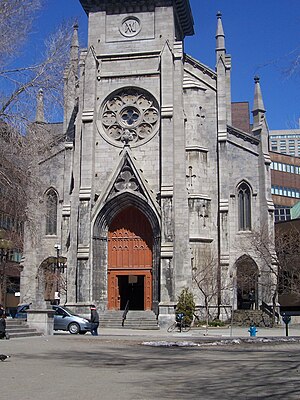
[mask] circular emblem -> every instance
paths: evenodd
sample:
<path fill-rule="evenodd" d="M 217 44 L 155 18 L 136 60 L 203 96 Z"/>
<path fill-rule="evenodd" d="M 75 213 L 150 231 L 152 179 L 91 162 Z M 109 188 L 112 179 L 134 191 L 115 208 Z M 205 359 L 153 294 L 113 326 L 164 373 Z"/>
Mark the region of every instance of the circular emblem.
<path fill-rule="evenodd" d="M 100 110 L 99 118 L 97 122 L 99 131 L 105 132 L 109 140 L 121 146 L 128 143 L 134 146 L 149 140 L 158 130 L 159 126 L 159 109 L 158 104 L 154 97 L 149 93 L 136 88 L 123 88 L 110 95 L 104 102 Z"/>
<path fill-rule="evenodd" d="M 126 37 L 133 37 L 137 35 L 140 32 L 141 28 L 141 24 L 139 19 L 135 17 L 128 17 L 123 20 L 119 29 L 121 34 Z"/>

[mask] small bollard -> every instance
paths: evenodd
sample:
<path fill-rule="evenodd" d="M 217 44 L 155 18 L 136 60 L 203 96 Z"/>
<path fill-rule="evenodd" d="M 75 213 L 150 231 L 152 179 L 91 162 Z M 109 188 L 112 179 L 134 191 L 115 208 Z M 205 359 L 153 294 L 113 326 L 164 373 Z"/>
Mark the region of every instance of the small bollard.
<path fill-rule="evenodd" d="M 250 333 L 250 337 L 256 337 L 257 329 L 255 325 L 253 324 L 251 324 L 248 331 Z"/>

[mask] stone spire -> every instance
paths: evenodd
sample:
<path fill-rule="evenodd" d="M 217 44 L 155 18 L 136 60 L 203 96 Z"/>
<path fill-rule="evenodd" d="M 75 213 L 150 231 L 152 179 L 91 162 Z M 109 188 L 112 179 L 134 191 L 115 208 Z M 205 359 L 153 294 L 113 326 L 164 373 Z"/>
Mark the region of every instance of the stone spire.
<path fill-rule="evenodd" d="M 70 50 L 70 60 L 71 68 L 74 68 L 74 71 L 77 71 L 78 66 L 79 54 L 79 50 L 78 31 L 78 23 L 76 22 L 73 26 L 73 33 L 71 45 Z"/>
<path fill-rule="evenodd" d="M 260 78 L 257 76 L 255 76 L 254 79 L 255 85 L 254 104 L 253 108 L 253 112 L 257 110 L 258 111 L 266 112 L 264 105 L 261 91 L 260 82 Z"/>
<path fill-rule="evenodd" d="M 216 42 L 216 50 L 217 54 L 221 52 L 222 52 L 224 55 L 226 51 L 225 44 L 225 36 L 222 23 L 222 18 L 221 20 L 222 15 L 220 11 L 217 14 L 217 23 Z"/>
<path fill-rule="evenodd" d="M 45 122 L 44 115 L 44 97 L 43 90 L 41 89 L 39 89 L 37 97 L 37 101 L 36 116 L 36 122 L 43 123 Z"/>
<path fill-rule="evenodd" d="M 254 79 L 255 84 L 254 101 L 252 113 L 253 114 L 253 118 L 254 128 L 261 124 L 261 123 L 264 118 L 266 110 L 265 109 L 262 96 L 260 84 L 260 78 L 257 76 L 255 76 Z"/>
<path fill-rule="evenodd" d="M 219 140 L 227 140 L 227 124 L 231 125 L 231 74 L 230 76 L 231 68 L 231 56 L 226 54 L 225 41 L 225 36 L 222 22 L 221 17 L 222 15 L 220 11 L 217 15 L 216 48 L 216 62 L 217 82 L 218 92 L 217 90 L 218 104 L 218 136 Z"/>

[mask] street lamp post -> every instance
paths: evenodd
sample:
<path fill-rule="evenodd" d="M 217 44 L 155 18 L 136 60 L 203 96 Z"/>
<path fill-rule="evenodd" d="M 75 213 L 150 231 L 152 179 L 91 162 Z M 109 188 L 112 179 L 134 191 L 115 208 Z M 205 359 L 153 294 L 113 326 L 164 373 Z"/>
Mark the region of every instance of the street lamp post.
<path fill-rule="evenodd" d="M 232 337 L 233 331 L 234 313 L 236 298 L 237 284 L 237 280 L 235 275 L 233 275 L 233 287 L 232 300 L 231 315 L 230 332 L 230 337 Z"/>
<path fill-rule="evenodd" d="M 57 293 L 59 293 L 59 279 L 61 275 L 61 273 L 64 273 L 67 259 L 64 257 L 60 256 L 60 252 L 61 248 L 60 244 L 55 244 L 56 254 L 55 272 L 57 280 Z M 66 301 L 67 299 L 67 279 L 66 281 Z"/>
<path fill-rule="evenodd" d="M 4 308 L 6 307 L 6 295 L 7 287 L 6 278 L 6 267 L 7 253 L 6 249 L 2 248 L 0 248 L 0 256 L 1 274 L 1 281 L 2 281 L 0 285 L 2 293 L 1 294 L 1 298 L 3 298 Z"/>

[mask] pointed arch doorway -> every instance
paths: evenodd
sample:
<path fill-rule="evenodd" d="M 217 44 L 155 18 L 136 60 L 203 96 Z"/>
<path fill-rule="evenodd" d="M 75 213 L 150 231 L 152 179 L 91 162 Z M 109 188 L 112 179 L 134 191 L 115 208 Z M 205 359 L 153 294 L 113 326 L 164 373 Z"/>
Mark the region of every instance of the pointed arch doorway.
<path fill-rule="evenodd" d="M 257 266 L 254 260 L 250 257 L 246 256 L 242 256 L 236 263 L 237 273 L 237 305 L 238 309 L 249 309 L 252 307 L 257 309 L 258 304 L 258 281 L 259 271 Z M 251 301 L 250 296 L 254 296 Z"/>
<path fill-rule="evenodd" d="M 119 212 L 110 223 L 108 231 L 108 309 L 113 310 L 124 310 L 128 302 L 130 310 L 152 310 L 152 263 L 153 241 L 153 233 L 149 222 L 145 215 L 136 207 L 130 206 Z"/>

